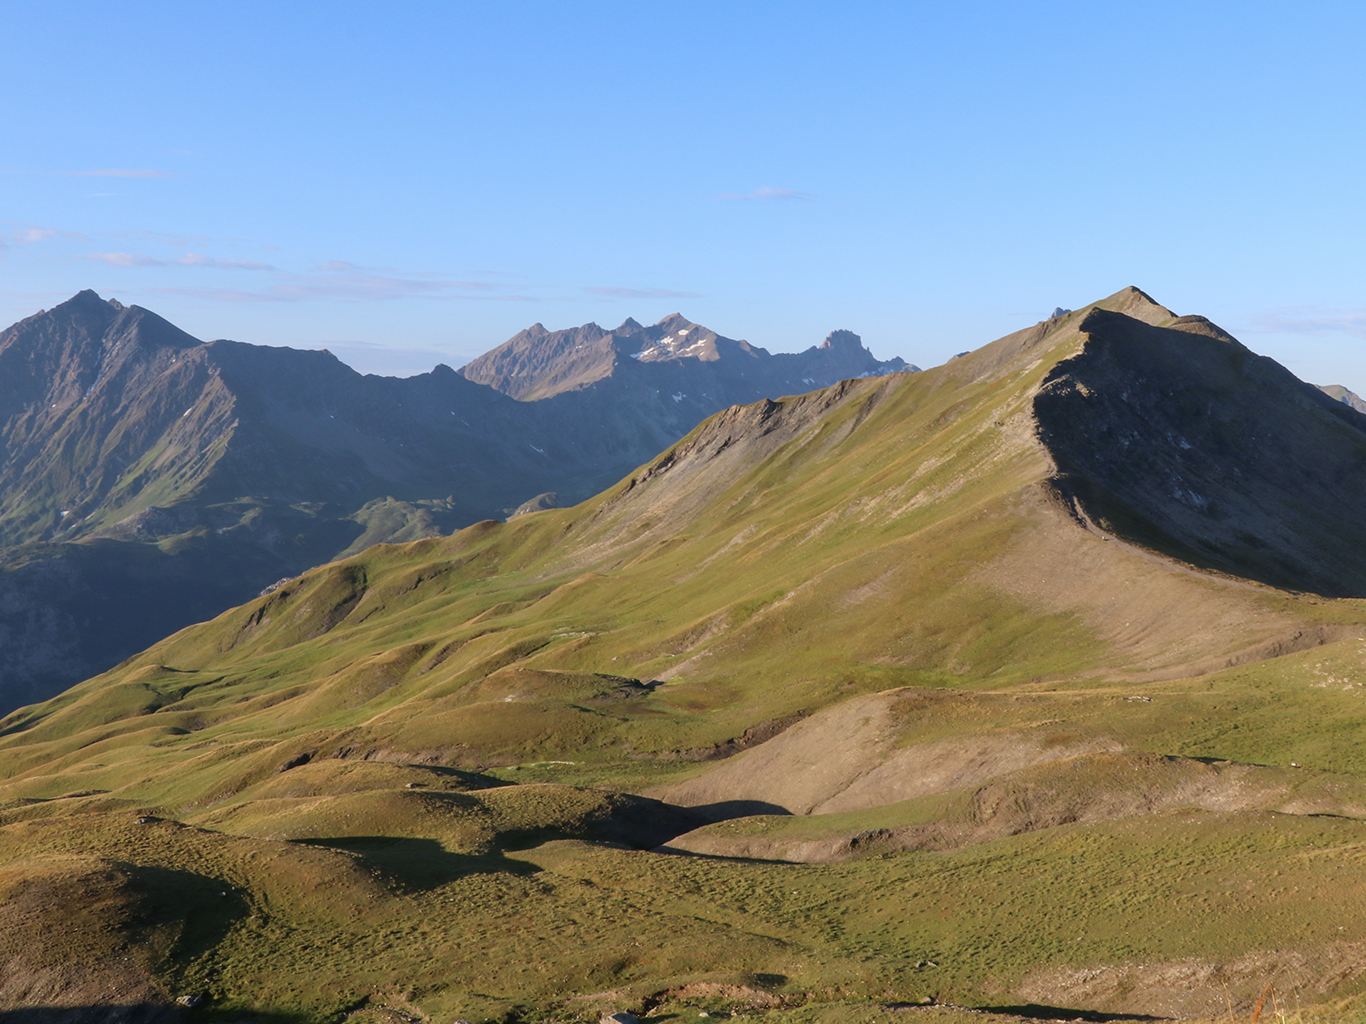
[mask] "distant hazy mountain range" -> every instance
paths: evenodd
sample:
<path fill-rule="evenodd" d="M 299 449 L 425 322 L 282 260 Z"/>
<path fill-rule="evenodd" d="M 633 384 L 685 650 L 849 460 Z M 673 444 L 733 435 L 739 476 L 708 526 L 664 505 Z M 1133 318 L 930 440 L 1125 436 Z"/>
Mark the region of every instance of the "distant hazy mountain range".
<path fill-rule="evenodd" d="M 880 362 L 863 346 L 859 336 L 843 329 L 832 332 L 821 345 L 796 354 L 776 354 L 723 336 L 674 314 L 647 328 L 630 318 L 611 332 L 592 322 L 574 329 L 549 332 L 539 322 L 461 369 L 462 375 L 518 399 L 531 400 L 589 388 L 609 378 L 619 387 L 628 381 L 638 387 L 664 388 L 676 403 L 700 403 L 718 409 L 753 399 L 744 396 L 798 394 L 841 380 L 918 369 L 897 358 Z"/>
<path fill-rule="evenodd" d="M 847 330 L 798 355 L 774 355 L 673 316 L 648 329 L 630 320 L 610 333 L 594 324 L 553 333 L 536 324 L 458 373 L 445 365 L 406 380 L 358 374 L 327 352 L 261 347 L 224 340 L 203 343 L 150 311 L 85 292 L 0 332 L 0 711 L 50 695 L 186 625 L 210 617 L 280 579 L 378 542 L 420 539 L 485 519 L 587 498 L 674 442 L 706 416 L 735 403 L 811 390 L 841 378 L 906 370 L 903 360 L 878 361 Z"/>

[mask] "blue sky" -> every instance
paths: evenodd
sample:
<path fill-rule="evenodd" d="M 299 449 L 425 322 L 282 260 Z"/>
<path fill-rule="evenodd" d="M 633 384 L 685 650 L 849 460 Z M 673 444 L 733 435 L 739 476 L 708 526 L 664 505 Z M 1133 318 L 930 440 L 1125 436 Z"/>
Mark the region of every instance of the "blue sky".
<path fill-rule="evenodd" d="M 537 320 L 551 327 L 657 319 L 672 311 L 772 350 L 801 350 L 837 327 L 858 331 L 875 353 L 925 365 L 1133 283 L 1180 313 L 1203 313 L 1307 379 L 1366 391 L 1365 7 L 1358 3 L 664 3 L 96 3 L 7 1 L 0 10 L 7 65 L 0 92 L 0 322 L 9 323 L 85 288 L 154 309 L 199 337 L 329 348 L 363 370 L 405 374 L 466 361 Z"/>

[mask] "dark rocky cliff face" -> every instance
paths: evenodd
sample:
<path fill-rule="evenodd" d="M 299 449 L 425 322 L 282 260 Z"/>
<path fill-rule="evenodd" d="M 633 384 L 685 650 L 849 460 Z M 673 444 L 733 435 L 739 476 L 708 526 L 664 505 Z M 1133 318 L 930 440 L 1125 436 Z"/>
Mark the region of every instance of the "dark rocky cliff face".
<path fill-rule="evenodd" d="M 1269 358 L 1258 356 L 1201 317 L 1181 317 L 1159 328 L 1120 314 L 1096 310 L 1081 325 L 1088 338 L 1081 354 L 1056 365 L 1034 402 L 1041 438 L 1057 461 L 1059 486 L 1075 498 L 1084 513 L 1118 534 L 1202 567 L 1225 571 L 1280 587 L 1337 596 L 1366 596 L 1366 545 L 1361 544 L 1361 524 L 1366 513 L 1366 417 L 1301 381 Z"/>

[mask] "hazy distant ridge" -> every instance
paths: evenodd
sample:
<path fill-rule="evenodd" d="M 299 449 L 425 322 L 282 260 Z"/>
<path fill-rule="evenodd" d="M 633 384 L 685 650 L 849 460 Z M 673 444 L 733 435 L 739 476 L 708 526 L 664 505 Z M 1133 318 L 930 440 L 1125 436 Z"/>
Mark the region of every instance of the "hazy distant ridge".
<path fill-rule="evenodd" d="M 854 333 L 840 329 L 831 333 L 822 344 L 798 353 L 773 354 L 742 340 L 729 339 L 676 313 L 647 328 L 629 318 L 610 332 L 593 322 L 568 330 L 548 331 L 539 322 L 460 370 L 467 377 L 522 400 L 544 398 L 616 377 L 626 387 L 676 386 L 705 397 L 718 408 L 758 398 L 801 393 L 845 379 L 918 369 L 899 358 L 878 361 Z"/>

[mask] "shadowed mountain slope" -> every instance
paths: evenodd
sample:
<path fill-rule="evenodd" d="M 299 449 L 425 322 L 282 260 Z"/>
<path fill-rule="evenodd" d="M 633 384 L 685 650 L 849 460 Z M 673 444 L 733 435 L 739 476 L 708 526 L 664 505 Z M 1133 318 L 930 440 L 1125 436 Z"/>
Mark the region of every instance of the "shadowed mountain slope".
<path fill-rule="evenodd" d="M 226 342 L 201 343 L 148 311 L 85 293 L 0 333 L 0 543 L 0 706 L 9 707 L 50 694 L 184 626 L 249 597 L 273 581 L 334 557 L 358 542 L 426 536 L 473 521 L 546 489 L 588 494 L 597 475 L 622 469 L 618 453 L 596 454 L 588 437 L 577 444 L 520 405 L 445 368 L 406 381 L 360 376 L 324 352 L 269 349 Z"/>
<path fill-rule="evenodd" d="M 1366 549 L 1360 542 L 1361 497 L 1366 494 L 1366 417 L 1301 381 L 1274 361 L 1256 355 L 1202 318 L 1184 317 L 1156 327 L 1115 313 L 1096 309 L 1080 325 L 1090 338 L 1084 352 L 1058 365 L 1047 378 L 1035 403 L 1041 437 L 1058 466 L 1058 485 L 1076 496 L 1083 511 L 1114 531 L 1191 562 L 1281 587 L 1337 596 L 1366 597 Z"/>
<path fill-rule="evenodd" d="M 68 530 L 97 510 L 125 503 L 136 487 L 128 470 L 156 446 L 166 480 L 190 485 L 203 468 L 203 459 L 188 461 L 159 441 L 178 424 L 187 406 L 202 397 L 208 459 L 223 425 L 224 395 L 210 388 L 199 342 L 144 309 L 103 302 L 92 292 L 83 292 L 54 310 L 33 316 L 0 334 L 0 511 L 0 540 L 7 544 L 51 538 L 56 531 Z"/>
<path fill-rule="evenodd" d="M 695 1013 L 700 992 L 743 992 L 751 1008 L 843 998 L 1164 1013 L 1249 1012 L 1269 973 L 1312 998 L 1352 995 L 1366 976 L 1366 890 L 1345 870 L 1366 838 L 1365 604 L 1303 591 L 1363 592 L 1346 536 L 1291 499 L 1310 473 L 1328 480 L 1351 515 L 1366 511 L 1353 412 L 1251 355 L 1202 318 L 1178 317 L 1133 288 L 920 373 L 847 381 L 814 393 L 728 409 L 594 499 L 403 545 L 383 545 L 309 572 L 48 701 L 0 718 L 0 860 L 18 887 L 37 875 L 36 850 L 73 857 L 63 885 L 92 877 L 92 860 L 120 851 L 120 863 L 230 880 L 223 927 L 195 951 L 135 968 L 169 993 L 198 985 L 226 1011 L 336 1015 L 403 976 L 424 1013 L 452 1017 L 594 1017 L 605 1005 Z M 1282 511 L 1273 534 L 1250 511 L 1273 500 Z M 1276 871 L 1278 880 L 1250 912 L 1246 893 Z M 56 957 L 64 940 L 54 927 L 34 949 Z M 645 853 L 662 844 L 718 860 Z M 1261 582 L 1274 571 L 1295 582 L 1292 591 Z M 1222 461 L 1196 444 L 1230 444 Z"/>
<path fill-rule="evenodd" d="M 617 464 L 596 455 L 594 429 L 586 427 L 582 445 L 565 436 L 565 425 L 467 380 L 445 367 L 408 379 L 361 376 L 326 352 L 261 347 L 225 341 L 202 344 L 146 310 L 102 301 L 90 291 L 20 323 L 0 335 L 0 433 L 5 457 L 0 472 L 0 539 L 8 543 L 90 537 L 150 508 L 167 509 L 191 499 L 199 507 L 248 498 L 281 503 L 342 503 L 348 514 L 372 499 L 420 500 L 450 497 L 449 518 L 467 522 L 556 486 L 574 491 L 574 480 Z"/>

